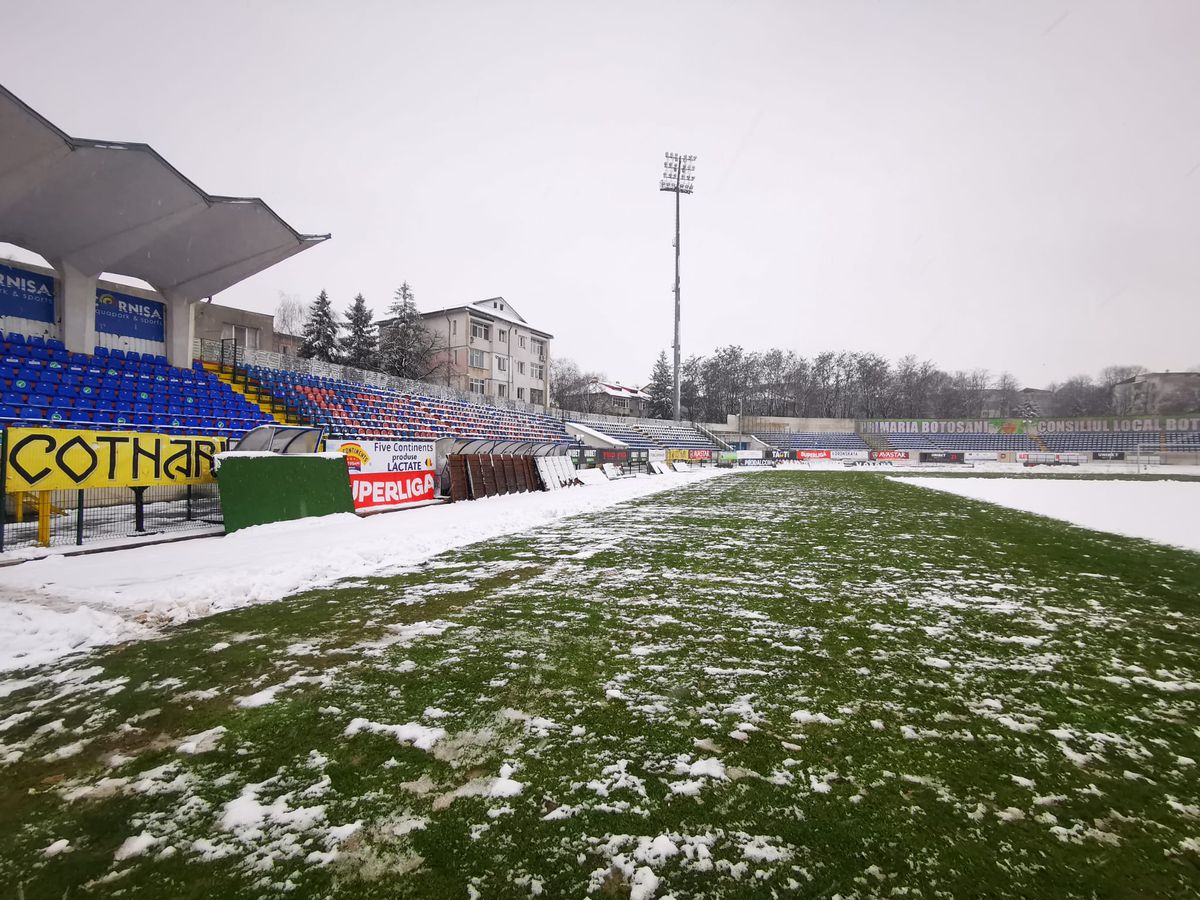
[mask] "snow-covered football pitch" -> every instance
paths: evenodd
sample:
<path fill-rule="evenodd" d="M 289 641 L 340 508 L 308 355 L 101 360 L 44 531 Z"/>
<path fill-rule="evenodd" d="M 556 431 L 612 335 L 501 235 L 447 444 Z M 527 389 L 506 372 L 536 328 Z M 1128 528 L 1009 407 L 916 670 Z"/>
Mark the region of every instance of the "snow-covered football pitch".
<path fill-rule="evenodd" d="M 0 882 L 9 896 L 364 897 L 1186 897 L 1200 892 L 1200 553 L 1081 528 L 871 472 L 765 471 L 712 479 L 460 548 L 389 574 L 358 578 L 187 623 L 154 640 L 140 640 L 10 676 L 0 684 Z M 1178 504 L 1193 504 L 1198 484 L 1178 483 Z"/>

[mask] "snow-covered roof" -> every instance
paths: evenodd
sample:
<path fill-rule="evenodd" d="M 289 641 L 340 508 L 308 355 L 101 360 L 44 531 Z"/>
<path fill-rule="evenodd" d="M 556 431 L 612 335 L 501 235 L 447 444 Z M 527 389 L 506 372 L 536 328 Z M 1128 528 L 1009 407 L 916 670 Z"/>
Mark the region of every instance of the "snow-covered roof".
<path fill-rule="evenodd" d="M 93 276 L 105 272 L 142 279 L 169 297 L 196 300 L 208 297 L 330 237 L 298 233 L 260 199 L 217 196 L 204 192 L 146 144 L 73 138 L 0 85 L 0 211 L 0 241 L 12 243 Z"/>
<path fill-rule="evenodd" d="M 502 297 L 494 297 L 486 300 L 476 301 L 470 304 L 471 308 L 480 311 L 521 324 L 527 324 L 525 319 Z"/>
<path fill-rule="evenodd" d="M 637 387 L 624 386 L 618 383 L 612 383 L 593 381 L 588 386 L 588 392 L 594 394 L 601 393 L 608 396 L 646 400 L 651 398 Z"/>
<path fill-rule="evenodd" d="M 525 327 L 534 334 L 548 339 L 553 338 L 552 334 L 530 326 L 524 318 L 502 297 L 495 297 L 485 300 L 477 301 L 459 306 L 444 308 L 421 313 L 424 318 L 442 316 L 448 313 L 464 310 L 486 319 L 494 319 Z"/>

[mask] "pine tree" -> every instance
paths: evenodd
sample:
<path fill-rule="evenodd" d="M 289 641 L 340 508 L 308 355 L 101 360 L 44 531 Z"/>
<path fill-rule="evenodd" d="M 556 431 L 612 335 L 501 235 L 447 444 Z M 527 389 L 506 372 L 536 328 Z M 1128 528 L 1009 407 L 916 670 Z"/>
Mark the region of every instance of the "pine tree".
<path fill-rule="evenodd" d="M 654 365 L 650 380 L 643 388 L 644 392 L 649 395 L 650 400 L 647 406 L 647 413 L 650 418 L 670 419 L 673 414 L 673 374 L 665 351 L 661 351 Z"/>
<path fill-rule="evenodd" d="M 301 357 L 333 363 L 338 361 L 338 332 L 341 326 L 337 321 L 331 302 L 326 292 L 322 290 L 309 309 L 307 319 L 304 324 L 303 341 L 299 353 Z"/>
<path fill-rule="evenodd" d="M 376 364 L 377 348 L 376 326 L 372 321 L 372 311 L 367 307 L 363 295 L 359 292 L 347 311 L 346 324 L 347 333 L 341 340 L 342 359 L 345 365 L 361 369 L 374 368 Z"/>
<path fill-rule="evenodd" d="M 416 307 L 412 290 L 408 283 L 404 282 L 395 292 L 394 299 L 388 310 L 389 322 L 380 331 L 379 352 L 378 356 L 380 368 L 386 373 L 402 378 L 417 380 L 427 378 L 440 367 L 437 357 L 438 342 L 436 337 L 430 330 Z"/>

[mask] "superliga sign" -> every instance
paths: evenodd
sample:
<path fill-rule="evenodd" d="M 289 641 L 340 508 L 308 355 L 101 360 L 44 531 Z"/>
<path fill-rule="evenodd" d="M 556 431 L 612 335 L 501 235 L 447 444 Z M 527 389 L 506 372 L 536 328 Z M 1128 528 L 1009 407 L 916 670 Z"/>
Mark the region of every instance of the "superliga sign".
<path fill-rule="evenodd" d="M 435 466 L 436 450 L 434 442 L 343 441 L 330 443 L 330 449 L 342 453 L 346 459 L 356 509 L 392 506 L 433 500 L 436 495 L 436 481 Z"/>

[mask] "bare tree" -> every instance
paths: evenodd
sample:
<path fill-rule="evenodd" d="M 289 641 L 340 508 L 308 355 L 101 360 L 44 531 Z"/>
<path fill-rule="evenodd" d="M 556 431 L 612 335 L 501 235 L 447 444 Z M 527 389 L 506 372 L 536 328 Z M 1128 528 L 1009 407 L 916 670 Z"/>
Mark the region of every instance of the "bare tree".
<path fill-rule="evenodd" d="M 294 295 L 279 291 L 277 304 L 274 314 L 274 330 L 279 333 L 295 336 L 302 336 L 308 312 L 308 306 Z"/>

